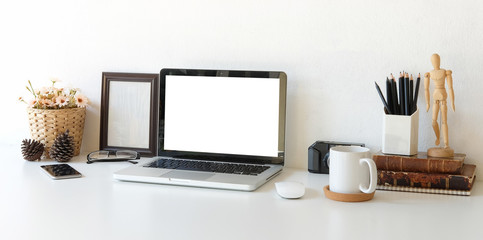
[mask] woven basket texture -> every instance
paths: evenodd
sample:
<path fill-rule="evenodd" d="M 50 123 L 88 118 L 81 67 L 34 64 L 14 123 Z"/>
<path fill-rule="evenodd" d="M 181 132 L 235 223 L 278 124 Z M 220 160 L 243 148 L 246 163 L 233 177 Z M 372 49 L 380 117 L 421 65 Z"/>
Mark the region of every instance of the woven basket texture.
<path fill-rule="evenodd" d="M 69 135 L 74 138 L 74 156 L 80 155 L 80 149 L 82 141 L 86 112 L 86 108 L 53 109 L 41 109 L 27 108 L 30 128 L 31 138 L 35 140 L 39 141 L 45 145 L 45 152 L 44 150 L 45 157 L 50 158 L 48 153 L 57 135 L 66 131 L 69 130 Z"/>

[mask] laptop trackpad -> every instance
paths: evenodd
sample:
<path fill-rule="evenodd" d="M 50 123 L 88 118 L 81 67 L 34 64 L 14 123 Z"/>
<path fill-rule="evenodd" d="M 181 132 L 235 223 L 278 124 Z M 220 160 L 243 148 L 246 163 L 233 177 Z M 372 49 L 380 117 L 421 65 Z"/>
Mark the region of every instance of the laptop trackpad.
<path fill-rule="evenodd" d="M 167 173 L 160 176 L 168 178 L 175 180 L 177 179 L 196 180 L 204 180 L 211 177 L 215 175 L 216 174 L 210 173 L 197 172 L 181 171 L 171 171 Z"/>

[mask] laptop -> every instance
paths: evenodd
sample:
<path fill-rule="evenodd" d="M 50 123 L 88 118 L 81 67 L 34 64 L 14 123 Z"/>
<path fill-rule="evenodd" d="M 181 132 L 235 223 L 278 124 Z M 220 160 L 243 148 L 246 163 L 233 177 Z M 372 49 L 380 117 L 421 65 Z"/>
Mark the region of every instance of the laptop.
<path fill-rule="evenodd" d="M 253 191 L 280 173 L 284 165 L 285 153 L 286 86 L 287 80 L 285 72 L 182 69 L 170 69 L 161 69 L 160 76 L 158 153 L 156 157 L 150 158 L 114 173 L 114 179 L 128 181 L 236 190 Z"/>

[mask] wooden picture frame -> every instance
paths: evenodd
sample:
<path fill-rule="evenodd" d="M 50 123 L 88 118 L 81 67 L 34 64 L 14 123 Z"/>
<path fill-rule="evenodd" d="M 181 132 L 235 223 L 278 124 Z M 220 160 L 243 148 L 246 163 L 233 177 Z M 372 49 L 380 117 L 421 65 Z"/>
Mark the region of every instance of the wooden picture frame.
<path fill-rule="evenodd" d="M 157 156 L 158 115 L 159 95 L 159 74 L 141 73 L 128 73 L 102 72 L 102 87 L 100 121 L 100 136 L 99 149 L 112 151 L 119 150 L 132 150 L 136 151 L 145 157 Z"/>

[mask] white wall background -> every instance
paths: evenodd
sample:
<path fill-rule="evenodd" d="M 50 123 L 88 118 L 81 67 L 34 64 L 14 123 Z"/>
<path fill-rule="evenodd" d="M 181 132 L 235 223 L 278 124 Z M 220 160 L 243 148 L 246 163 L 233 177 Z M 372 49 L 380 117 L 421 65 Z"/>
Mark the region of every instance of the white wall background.
<path fill-rule="evenodd" d="M 382 84 L 386 76 L 403 70 L 415 74 L 431 70 L 430 55 L 436 52 L 441 54 L 441 67 L 453 70 L 454 85 L 456 100 L 456 113 L 448 112 L 450 144 L 456 151 L 467 154 L 467 162 L 483 166 L 482 92 L 483 36 L 483 1 L 428 1 L 410 0 L 398 1 L 376 0 L 357 1 L 353 0 L 247 0 L 239 1 L 217 0 L 178 0 L 174 1 L 148 0 L 119 1 L 96 0 L 75 1 L 37 0 L 15 1 L 0 2 L 0 63 L 2 90 L 0 95 L 3 110 L 0 127 L 1 133 L 0 142 L 17 148 L 22 138 L 29 138 L 25 106 L 16 100 L 20 96 L 28 96 L 24 87 L 29 79 L 37 86 L 46 85 L 50 77 L 58 77 L 67 85 L 78 87 L 91 100 L 84 134 L 83 151 L 96 150 L 98 146 L 101 75 L 102 71 L 138 72 L 157 73 L 163 67 L 267 70 L 282 70 L 288 74 L 287 166 L 307 168 L 307 147 L 316 140 L 328 140 L 364 142 L 373 152 L 380 150 L 382 129 L 382 106 L 374 87 L 374 80 Z M 420 113 L 419 150 L 424 151 L 434 143 L 430 113 Z M 421 86 L 419 107 L 424 109 L 424 97 Z"/>

